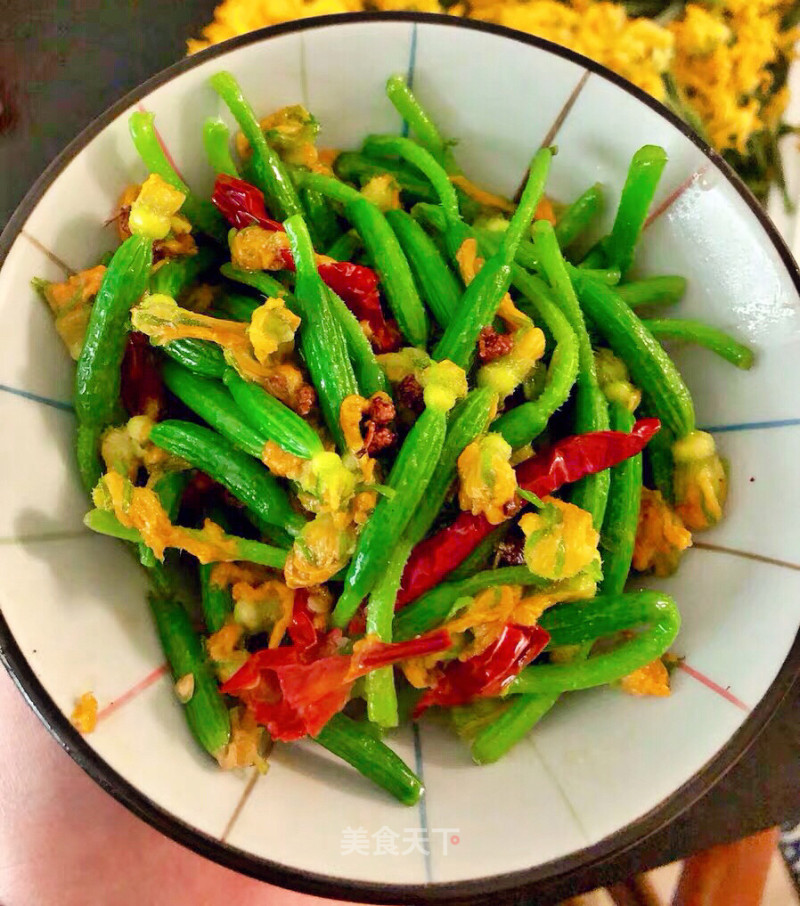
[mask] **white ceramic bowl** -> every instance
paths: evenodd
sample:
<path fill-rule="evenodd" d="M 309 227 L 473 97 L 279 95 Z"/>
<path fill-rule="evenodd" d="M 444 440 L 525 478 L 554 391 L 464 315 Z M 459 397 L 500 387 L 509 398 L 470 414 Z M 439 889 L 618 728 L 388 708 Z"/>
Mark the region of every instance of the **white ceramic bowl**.
<path fill-rule="evenodd" d="M 0 653 L 26 696 L 59 741 L 93 777 L 142 818 L 205 855 L 253 875 L 310 892 L 374 900 L 470 898 L 531 885 L 616 851 L 684 810 L 746 749 L 787 687 L 800 659 L 795 637 L 800 619 L 798 534 L 800 437 L 800 321 L 797 268 L 768 220 L 725 165 L 652 100 L 586 59 L 525 35 L 446 18 L 396 14 L 380 18 L 358 15 L 296 23 L 238 39 L 178 63 L 114 106 L 69 146 L 32 189 L 0 240 L 0 386 L 4 441 L 0 448 Z M 676 577 L 658 584 L 677 597 L 685 620 L 675 649 L 687 658 L 669 699 L 639 700 L 609 689 L 572 695 L 559 705 L 530 738 L 496 766 L 474 767 L 463 745 L 429 723 L 397 735 L 391 744 L 423 773 L 428 792 L 418 808 L 405 809 L 315 747 L 278 746 L 266 777 L 220 772 L 191 742 L 175 699 L 145 603 L 143 576 L 119 543 L 92 535 L 81 527 L 86 504 L 73 464 L 72 367 L 45 308 L 29 287 L 32 275 L 61 279 L 63 266 L 82 269 L 115 244 L 114 229 L 104 226 L 122 186 L 144 175 L 127 134 L 127 115 L 137 106 L 155 112 L 163 139 L 190 184 L 205 193 L 213 180 L 201 147 L 201 124 L 208 114 L 227 115 L 206 80 L 222 67 L 232 71 L 259 112 L 300 101 L 319 117 L 323 146 L 354 147 L 368 132 L 397 131 L 402 126 L 382 90 L 388 74 L 409 71 L 416 91 L 447 135 L 460 138 L 458 157 L 468 174 L 493 190 L 512 193 L 533 150 L 545 141 L 559 144 L 547 191 L 567 201 L 598 179 L 607 186 L 612 213 L 632 151 L 644 143 L 663 144 L 670 156 L 637 261 L 641 273 L 684 273 L 691 287 L 679 311 L 727 328 L 757 348 L 758 363 L 750 373 L 739 372 L 700 349 L 676 352 L 696 401 L 699 423 L 712 429 L 732 466 L 729 516 L 687 554 Z M 66 720 L 77 695 L 93 689 L 102 709 L 97 732 L 81 739 Z"/>

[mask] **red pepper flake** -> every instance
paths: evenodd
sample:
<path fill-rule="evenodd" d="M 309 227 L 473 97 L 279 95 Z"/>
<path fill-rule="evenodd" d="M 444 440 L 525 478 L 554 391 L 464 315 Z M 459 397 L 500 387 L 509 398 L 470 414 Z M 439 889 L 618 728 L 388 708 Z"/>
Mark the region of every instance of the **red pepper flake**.
<path fill-rule="evenodd" d="M 480 360 L 484 364 L 506 355 L 512 350 L 514 343 L 512 334 L 500 334 L 491 326 L 483 327 L 480 332 L 478 340 L 478 356 Z"/>
<path fill-rule="evenodd" d="M 408 374 L 398 384 L 396 390 L 396 395 L 399 403 L 417 415 L 421 413 L 425 408 L 423 388 L 417 379 L 414 374 Z"/>
<path fill-rule="evenodd" d="M 354 680 L 373 670 L 409 658 L 442 652 L 451 646 L 450 635 L 443 629 L 409 641 L 393 643 L 373 642 L 352 655 L 337 654 L 342 637 L 338 629 L 324 635 L 316 634 L 312 642 L 308 616 L 296 598 L 293 619 L 289 629 L 292 645 L 258 651 L 221 688 L 222 693 L 236 695 L 248 706 L 257 721 L 265 726 L 274 740 L 291 741 L 307 735 L 316 736 L 332 716 L 342 709 L 348 701 Z"/>
<path fill-rule="evenodd" d="M 381 306 L 378 275 L 368 267 L 347 262 L 339 262 L 317 255 L 318 272 L 325 283 L 338 294 L 360 322 L 365 321 L 368 325 L 371 342 L 379 352 L 387 352 L 399 348 L 401 340 L 400 333 L 395 322 L 386 318 Z M 284 226 L 267 215 L 263 193 L 257 188 L 242 180 L 221 174 L 217 176 L 211 198 L 212 202 L 232 226 L 238 229 L 254 225 L 266 230 L 284 232 Z M 282 265 L 291 271 L 295 269 L 290 250 L 286 249 L 281 252 Z"/>
<path fill-rule="evenodd" d="M 425 692 L 417 704 L 413 713 L 415 719 L 431 706 L 451 707 L 468 703 L 476 698 L 498 696 L 510 684 L 520 671 L 539 655 L 549 642 L 550 636 L 545 630 L 537 626 L 530 627 L 507 623 L 495 641 L 479 654 L 464 661 L 454 660 L 449 662 L 441 672 L 434 686 Z"/>
<path fill-rule="evenodd" d="M 121 394 L 124 407 L 130 416 L 145 415 L 156 421 L 164 410 L 165 400 L 165 391 L 156 355 L 146 335 L 140 332 L 132 332 L 128 334 L 121 370 Z"/>
<path fill-rule="evenodd" d="M 567 437 L 518 465 L 516 470 L 518 486 L 540 497 L 553 493 L 566 484 L 574 482 L 587 475 L 602 471 L 639 453 L 660 428 L 660 420 L 653 418 L 637 420 L 631 433 L 612 431 L 595 432 Z M 456 568 L 494 528 L 482 514 L 477 516 L 462 511 L 452 524 L 414 547 L 404 572 L 401 589 L 396 602 L 396 608 L 401 608 L 441 582 L 447 574 Z"/>

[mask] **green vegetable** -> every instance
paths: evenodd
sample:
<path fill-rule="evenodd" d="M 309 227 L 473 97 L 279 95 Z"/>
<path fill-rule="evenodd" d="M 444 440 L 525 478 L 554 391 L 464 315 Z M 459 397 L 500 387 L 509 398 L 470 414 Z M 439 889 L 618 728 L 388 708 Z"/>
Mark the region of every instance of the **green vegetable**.
<path fill-rule="evenodd" d="M 685 291 L 687 282 L 685 278 L 680 276 L 657 276 L 619 285 L 616 289 L 617 294 L 632 308 L 636 308 L 646 305 L 670 305 L 680 301 Z"/>
<path fill-rule="evenodd" d="M 751 349 L 724 332 L 711 326 L 698 321 L 685 319 L 653 319 L 641 321 L 645 328 L 658 340 L 676 340 L 694 343 L 708 349 L 743 370 L 748 370 L 752 367 L 754 355 Z"/>
<path fill-rule="evenodd" d="M 169 160 L 156 133 L 154 123 L 155 117 L 154 113 L 136 111 L 129 117 L 129 131 L 135 147 L 148 170 L 157 175 L 186 196 L 180 210 L 195 227 L 221 244 L 226 244 L 227 228 L 222 217 L 210 201 L 198 198 L 178 174 Z"/>
<path fill-rule="evenodd" d="M 604 201 L 602 186 L 598 183 L 589 188 L 561 213 L 555 226 L 556 238 L 562 250 L 566 250 L 585 233 L 589 227 L 602 213 Z"/>
<path fill-rule="evenodd" d="M 553 298 L 569 322 L 577 340 L 578 366 L 575 399 L 575 432 L 580 433 L 608 430 L 608 413 L 606 401 L 598 383 L 593 350 L 583 317 L 568 270 L 557 244 L 552 226 L 547 221 L 537 221 L 533 226 L 534 245 L 541 262 L 542 268 L 553 290 Z M 591 513 L 595 527 L 601 529 L 607 500 L 610 479 L 608 469 L 585 477 L 573 486 L 570 502 Z"/>
<path fill-rule="evenodd" d="M 224 386 L 217 381 L 198 376 L 174 362 L 166 361 L 163 366 L 162 373 L 166 385 L 184 404 L 198 415 L 238 449 L 259 460 L 267 437 L 253 428 Z"/>
<path fill-rule="evenodd" d="M 191 732 L 201 747 L 214 757 L 218 756 L 229 741 L 231 731 L 228 711 L 211 670 L 200 639 L 193 629 L 188 615 L 181 605 L 170 599 L 150 594 L 149 601 L 161 643 L 173 676 L 176 681 L 188 676 L 194 677 L 191 697 L 184 705 L 186 719 Z"/>
<path fill-rule="evenodd" d="M 198 248 L 194 255 L 187 255 L 165 261 L 150 277 L 149 284 L 149 293 L 154 294 L 163 294 L 177 299 L 180 294 L 189 287 L 206 271 L 211 268 L 219 258 L 213 249 L 204 246 Z"/>
<path fill-rule="evenodd" d="M 253 181 L 264 194 L 272 213 L 279 219 L 302 214 L 302 207 L 291 180 L 278 154 L 268 144 L 258 121 L 252 109 L 242 94 L 240 86 L 231 73 L 222 71 L 217 73 L 210 78 L 210 84 L 229 108 L 252 149 L 252 157 L 249 164 Z"/>
<path fill-rule="evenodd" d="M 398 209 L 386 212 L 386 217 L 407 257 L 422 297 L 440 326 L 447 327 L 460 303 L 463 291 L 458 280 L 442 256 L 437 246 L 414 218 L 406 212 Z"/>
<path fill-rule="evenodd" d="M 327 290 L 317 271 L 313 247 L 305 224 L 301 216 L 292 216 L 286 221 L 285 226 L 296 268 L 296 299 L 302 311 L 300 331 L 302 352 L 319 397 L 321 407 L 328 427 L 341 449 L 346 449 L 339 418 L 341 405 L 346 397 L 358 393 L 358 386 L 348 354 L 345 338 L 339 321 L 332 311 Z"/>
<path fill-rule="evenodd" d="M 234 178 L 239 178 L 239 172 L 230 154 L 230 132 L 226 124 L 220 118 L 207 118 L 204 124 L 203 131 L 203 142 L 211 168 L 217 174 L 224 174 Z"/>
<path fill-rule="evenodd" d="M 562 604 L 545 612 L 539 624 L 550 633 L 552 646 L 575 644 L 609 635 L 644 624 L 648 627 L 612 650 L 592 655 L 587 660 L 563 664 L 533 665 L 525 668 L 509 688 L 510 693 L 549 694 L 588 688 L 616 681 L 664 654 L 677 636 L 680 625 L 680 617 L 673 598 L 659 592 L 640 592 L 613 596 L 599 596 L 593 599 Z"/>
<path fill-rule="evenodd" d="M 461 581 L 443 583 L 420 597 L 405 607 L 395 616 L 393 635 L 395 641 L 406 640 L 429 631 L 446 620 L 455 602 L 462 598 L 471 598 L 485 589 L 503 585 L 518 585 L 544 588 L 549 582 L 531 573 L 527 566 L 516 566 L 484 571 Z"/>
<path fill-rule="evenodd" d="M 598 592 L 604 595 L 616 595 L 623 591 L 631 566 L 638 523 L 642 483 L 642 453 L 625 460 L 612 468 L 609 496 L 601 534 L 600 547 L 602 554 L 603 579 Z M 619 403 L 610 403 L 611 430 L 630 432 L 634 426 L 635 417 Z"/>
<path fill-rule="evenodd" d="M 388 642 L 392 641 L 392 625 L 394 614 L 394 604 L 399 590 L 404 567 L 410 553 L 410 545 L 402 542 L 395 547 L 385 567 L 385 572 L 374 587 L 368 601 L 366 611 L 366 629 L 368 634 L 375 634 L 381 641 Z M 394 667 L 386 666 L 372 671 L 365 676 L 368 715 L 371 722 L 383 727 L 393 727 L 398 725 L 398 709 L 396 692 L 394 682 Z"/>
<path fill-rule="evenodd" d="M 242 415 L 263 440 L 258 454 L 260 459 L 265 440 L 271 440 L 287 452 L 304 459 L 308 459 L 324 450 L 317 432 L 301 417 L 259 386 L 243 379 L 232 369 L 227 369 L 223 379 Z"/>
<path fill-rule="evenodd" d="M 531 313 L 535 321 L 544 323 L 556 343 L 548 366 L 545 387 L 536 400 L 519 404 L 494 422 L 491 430 L 499 432 L 514 449 L 533 441 L 542 433 L 552 416 L 567 400 L 578 376 L 578 343 L 576 334 L 562 310 L 553 302 L 547 287 L 542 281 L 526 272 L 518 265 L 514 265 L 512 280 L 514 287 L 522 293 L 533 309 Z"/>
<path fill-rule="evenodd" d="M 462 367 L 466 367 L 475 349 L 480 331 L 491 322 L 503 297 L 510 286 L 513 263 L 522 234 L 532 219 L 542 195 L 552 156 L 550 149 L 541 149 L 532 160 L 528 180 L 518 207 L 504 235 L 499 252 L 488 259 L 467 288 L 455 316 L 450 322 L 432 354 L 435 360 L 447 359 Z M 461 230 L 451 227 L 447 233 L 454 233 L 459 237 L 453 242 L 448 238 L 449 249 L 461 238 Z"/>
<path fill-rule="evenodd" d="M 286 550 L 235 536 L 223 534 L 219 540 L 215 535 L 212 540 L 204 529 L 195 529 L 188 528 L 183 529 L 189 537 L 201 542 L 221 540 L 234 546 L 230 560 L 244 560 L 282 570 L 286 559 Z M 139 544 L 144 544 L 141 534 L 135 528 L 123 526 L 113 513 L 93 508 L 84 516 L 84 524 L 91 530 L 104 535 Z"/>
<path fill-rule="evenodd" d="M 76 368 L 74 403 L 78 424 L 77 450 L 79 469 L 87 491 L 91 491 L 102 473 L 98 452 L 102 430 L 117 420 L 120 410 L 121 368 L 127 336 L 129 312 L 146 290 L 152 258 L 152 241 L 138 236 L 131 236 L 117 249 L 108 266 L 91 310 L 84 341 Z"/>
<path fill-rule="evenodd" d="M 685 436 L 695 428 L 694 408 L 689 390 L 666 352 L 627 304 L 609 287 L 587 278 L 577 278 L 576 287 L 584 310 L 598 331 L 627 366 L 633 381 L 642 391 L 662 423 L 678 437 Z"/>
<path fill-rule="evenodd" d="M 208 378 L 221 379 L 227 365 L 221 348 L 212 342 L 189 338 L 171 341 L 159 348 L 176 362 L 195 374 Z"/>
<path fill-rule="evenodd" d="M 341 712 L 332 717 L 316 737 L 316 742 L 351 765 L 366 777 L 392 795 L 404 805 L 414 805 L 424 790 L 421 781 L 390 748 L 374 736 L 369 727 L 352 720 Z"/>
<path fill-rule="evenodd" d="M 353 313 L 336 293 L 328 288 L 328 298 L 333 315 L 338 321 L 344 335 L 349 355 L 356 375 L 359 393 L 367 398 L 376 392 L 381 391 L 391 395 L 391 388 L 385 373 L 377 361 L 371 344 Z"/>
<path fill-rule="evenodd" d="M 183 458 L 221 484 L 247 507 L 259 526 L 277 526 L 296 536 L 305 524 L 304 518 L 294 511 L 284 491 L 266 468 L 210 429 L 177 420 L 168 420 L 154 425 L 149 439 L 171 454 Z"/>

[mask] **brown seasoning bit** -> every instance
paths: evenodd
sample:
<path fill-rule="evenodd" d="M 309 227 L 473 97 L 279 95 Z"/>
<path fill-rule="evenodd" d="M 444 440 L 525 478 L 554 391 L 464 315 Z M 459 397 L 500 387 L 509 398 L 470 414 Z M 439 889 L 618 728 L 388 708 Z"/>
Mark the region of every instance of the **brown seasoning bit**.
<path fill-rule="evenodd" d="M 514 343 L 512 334 L 500 334 L 492 326 L 487 326 L 482 329 L 479 335 L 478 342 L 478 355 L 481 362 L 486 363 L 494 360 L 508 354 L 512 350 Z"/>

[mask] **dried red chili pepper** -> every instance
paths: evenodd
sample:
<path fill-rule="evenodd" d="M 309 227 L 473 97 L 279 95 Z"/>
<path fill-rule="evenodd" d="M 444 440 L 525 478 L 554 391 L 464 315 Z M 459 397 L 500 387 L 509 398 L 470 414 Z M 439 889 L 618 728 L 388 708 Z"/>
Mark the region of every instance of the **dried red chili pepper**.
<path fill-rule="evenodd" d="M 336 654 L 342 635 L 337 629 L 323 635 L 316 634 L 316 641 L 310 643 L 312 628 L 307 608 L 299 607 L 296 597 L 292 623 L 289 630 L 292 645 L 258 651 L 253 654 L 238 672 L 220 687 L 223 693 L 236 695 L 248 706 L 257 721 L 265 726 L 273 739 L 281 741 L 293 741 L 307 735 L 316 735 L 333 715 L 342 709 L 349 699 L 353 683 L 358 677 L 378 668 L 409 658 L 446 651 L 452 642 L 446 630 L 439 630 L 406 642 L 389 643 L 373 642 L 351 655 Z"/>
<path fill-rule="evenodd" d="M 528 627 L 508 623 L 495 641 L 479 654 L 464 661 L 455 660 L 448 663 L 441 673 L 435 685 L 425 692 L 414 709 L 413 718 L 417 718 L 429 707 L 433 705 L 448 707 L 465 704 L 476 698 L 498 696 L 520 671 L 539 655 L 549 641 L 550 635 L 539 626 Z"/>
<path fill-rule="evenodd" d="M 381 306 L 377 275 L 370 268 L 347 262 L 340 262 L 317 255 L 318 273 L 325 283 L 341 297 L 359 321 L 367 321 L 373 345 L 381 352 L 386 352 L 399 348 L 401 338 L 396 322 L 386 319 Z M 282 224 L 268 217 L 263 196 L 259 189 L 242 180 L 221 174 L 216 179 L 211 199 L 214 204 L 232 226 L 238 229 L 256 225 L 266 230 L 284 232 Z M 286 269 L 294 270 L 294 264 L 289 247 L 280 251 L 281 262 Z"/>
<path fill-rule="evenodd" d="M 165 391 L 155 352 L 145 334 L 138 332 L 129 332 L 121 369 L 121 395 L 124 406 L 130 416 L 145 415 L 155 420 L 163 413 L 165 399 Z"/>
<path fill-rule="evenodd" d="M 653 418 L 637 420 L 631 433 L 611 431 L 595 432 L 567 437 L 518 465 L 515 470 L 519 487 L 540 497 L 554 492 L 565 484 L 575 482 L 586 475 L 599 472 L 639 453 L 660 428 L 660 420 Z M 414 548 L 405 569 L 396 608 L 402 607 L 441 582 L 447 574 L 457 567 L 494 528 L 483 515 L 461 512 L 454 522 Z M 519 509 L 526 505 L 520 500 Z"/>

